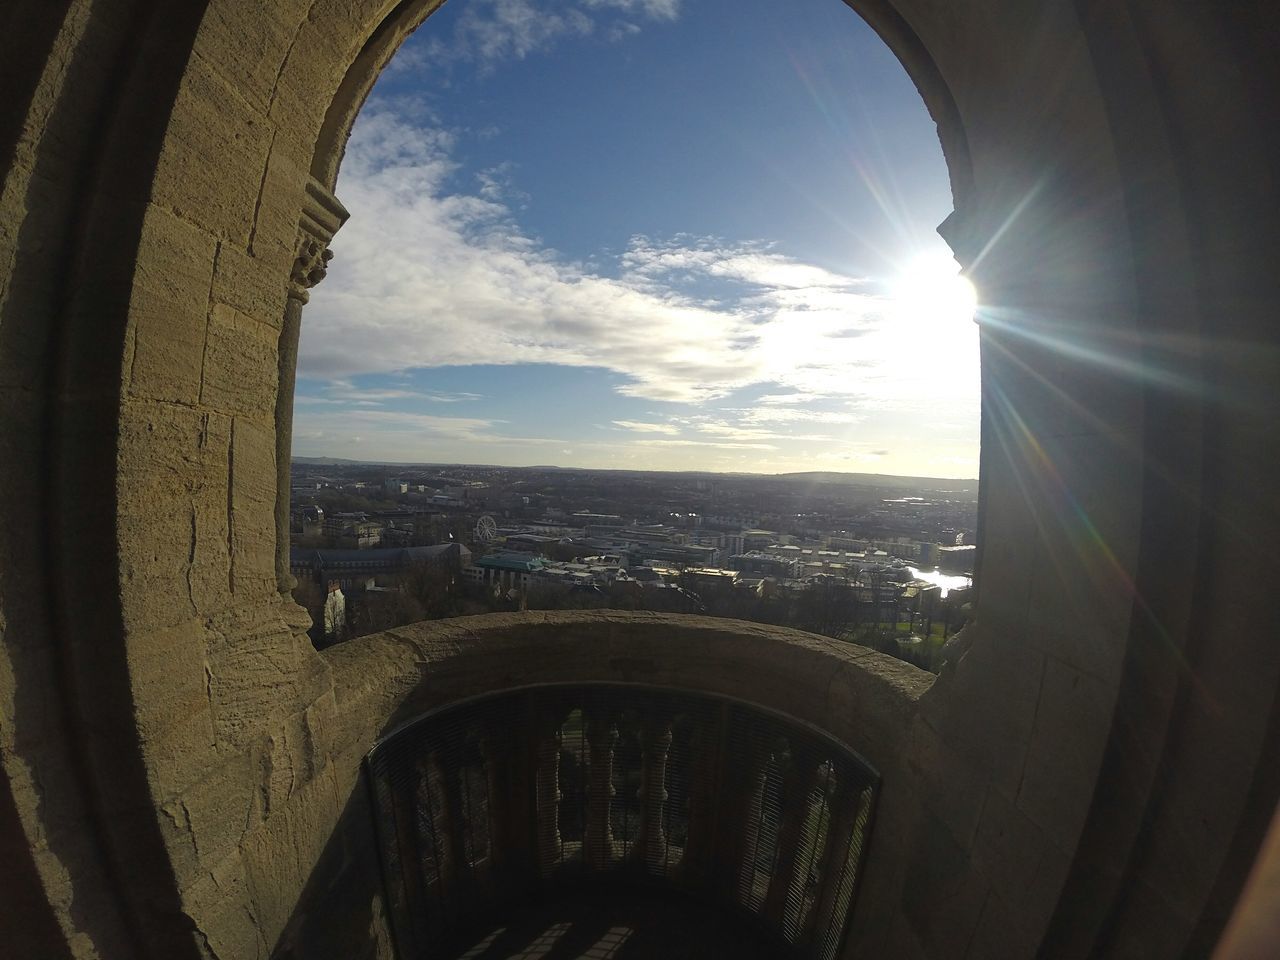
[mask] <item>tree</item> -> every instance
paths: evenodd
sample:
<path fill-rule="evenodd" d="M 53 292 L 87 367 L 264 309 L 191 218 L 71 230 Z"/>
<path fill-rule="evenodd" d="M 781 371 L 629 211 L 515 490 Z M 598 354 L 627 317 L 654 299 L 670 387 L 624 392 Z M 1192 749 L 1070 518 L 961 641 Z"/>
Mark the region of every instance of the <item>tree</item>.
<path fill-rule="evenodd" d="M 374 589 L 353 591 L 348 598 L 347 613 L 349 637 L 357 637 L 380 632 L 400 626 L 426 619 L 422 606 L 416 599 L 405 592 L 397 589 Z"/>
<path fill-rule="evenodd" d="M 444 560 L 419 560 L 412 563 L 402 571 L 398 578 L 398 584 L 401 590 L 415 601 L 423 613 L 418 619 L 438 619 L 458 615 L 461 607 L 461 587 L 459 574 Z"/>
<path fill-rule="evenodd" d="M 793 604 L 793 619 L 794 625 L 807 631 L 837 638 L 844 637 L 860 618 L 857 592 L 849 582 L 835 577 L 822 577 L 810 582 L 804 591 L 797 596 Z"/>

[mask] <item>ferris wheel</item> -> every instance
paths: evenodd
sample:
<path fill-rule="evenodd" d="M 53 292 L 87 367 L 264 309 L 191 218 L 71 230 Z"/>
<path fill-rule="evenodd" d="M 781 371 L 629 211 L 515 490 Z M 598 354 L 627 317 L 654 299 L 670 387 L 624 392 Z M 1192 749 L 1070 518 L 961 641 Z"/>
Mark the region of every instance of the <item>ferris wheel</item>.
<path fill-rule="evenodd" d="M 492 542 L 498 539 L 497 525 L 493 517 L 489 515 L 483 515 L 478 519 L 475 529 L 475 535 L 476 539 L 487 543 Z"/>

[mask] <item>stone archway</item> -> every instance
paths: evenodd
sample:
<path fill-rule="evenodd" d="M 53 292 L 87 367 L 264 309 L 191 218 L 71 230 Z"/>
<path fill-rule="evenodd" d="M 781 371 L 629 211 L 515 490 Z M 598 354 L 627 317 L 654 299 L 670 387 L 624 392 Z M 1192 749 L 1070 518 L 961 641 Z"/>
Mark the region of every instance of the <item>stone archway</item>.
<path fill-rule="evenodd" d="M 902 59 L 939 124 L 958 206 L 944 233 L 996 309 L 984 324 L 982 592 L 971 650 L 924 699 L 912 739 L 921 790 L 875 924 L 862 932 L 863 944 L 933 956 L 988 955 L 989 938 L 1062 957 L 1123 950 L 1143 931 L 1158 930 L 1169 953 L 1211 944 L 1237 891 L 1279 789 L 1266 773 L 1280 655 L 1248 628 L 1249 592 L 1230 575 L 1233 555 L 1278 531 L 1266 504 L 1265 465 L 1275 460 L 1269 250 L 1275 219 L 1275 134 L 1258 121 L 1275 71 L 1265 51 L 1276 30 L 1261 15 L 1204 13 L 1195 4 L 980 1 L 960 7 L 921 0 L 852 1 Z M 0 391 L 5 411 L 0 596 L 4 634 L 4 840 L 45 891 L 18 932 L 47 955 L 253 955 L 273 946 L 343 803 L 326 745 L 335 711 L 329 663 L 311 649 L 282 587 L 275 518 L 298 305 L 344 212 L 330 192 L 346 133 L 377 71 L 434 4 L 415 0 L 187 4 L 179 13 L 153 0 L 17 4 L 1 51 L 15 76 L 13 104 L 0 128 L 7 161 L 0 240 Z M 926 911 L 901 898 L 902 882 L 934 891 Z"/>

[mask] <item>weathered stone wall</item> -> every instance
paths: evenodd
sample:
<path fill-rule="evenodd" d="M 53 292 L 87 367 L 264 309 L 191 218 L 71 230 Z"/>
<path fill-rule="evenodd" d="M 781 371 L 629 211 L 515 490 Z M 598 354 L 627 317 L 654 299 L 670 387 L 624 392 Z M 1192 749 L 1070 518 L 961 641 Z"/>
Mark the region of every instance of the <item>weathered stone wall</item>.
<path fill-rule="evenodd" d="M 408 706 L 453 696 L 499 667 L 463 656 L 447 690 L 396 659 L 441 634 L 387 637 L 321 658 L 307 643 L 298 609 L 282 596 L 275 520 L 287 409 L 277 391 L 296 331 L 286 324 L 343 212 L 329 193 L 350 122 L 387 56 L 434 5 L 426 0 L 190 0 L 33 0 L 8 4 L 0 33 L 7 97 L 0 114 L 0 504 L 0 848 L 11 854 L 0 933 L 27 956 L 264 956 L 345 878 L 367 868 L 346 831 L 360 746 Z M 1259 599 L 1235 564 L 1280 533 L 1268 479 L 1277 448 L 1276 223 L 1275 24 L 1266 14 L 1170 0 L 851 0 L 902 58 L 938 122 L 958 206 L 944 232 L 985 295 L 980 597 L 966 655 L 920 699 L 892 780 L 913 785 L 882 805 L 881 828 L 854 948 L 896 957 L 1059 956 L 1203 953 L 1217 935 L 1280 792 L 1274 771 L 1280 650 L 1253 618 Z M 802 640 L 743 642 L 774 671 L 729 670 L 738 648 L 709 640 L 699 682 L 753 685 L 747 700 L 790 702 L 822 661 Z M 852 695 L 794 704 L 803 716 L 839 731 L 864 701 Z M 361 691 L 348 656 L 401 679 Z M 637 640 L 609 619 L 610 647 Z"/>
<path fill-rule="evenodd" d="M 3 911 L 3 939 L 9 949 L 26 956 L 138 955 L 144 938 L 137 915 L 117 892 L 128 883 L 158 906 L 157 935 L 166 937 L 177 915 L 163 850 L 157 839 L 131 717 L 132 694 L 121 650 L 115 570 L 114 441 L 122 355 L 117 332 L 136 256 L 140 197 L 146 195 L 155 167 L 111 162 L 111 150 L 126 141 L 144 155 L 161 137 L 200 11 L 173 11 L 159 32 L 139 4 L 9 4 L 4 13 L 3 62 L 17 73 L 5 85 L 0 232 L 0 411 L 0 492 L 6 508 L 0 527 L 0 678 L 0 748 L 8 790 L 0 828 L 11 850 L 27 850 L 12 891 L 21 909 Z M 131 66 L 145 54 L 150 74 L 146 86 Z M 128 864 L 115 853 L 122 846 L 132 855 Z M 121 107 L 127 93 L 135 110 Z"/>

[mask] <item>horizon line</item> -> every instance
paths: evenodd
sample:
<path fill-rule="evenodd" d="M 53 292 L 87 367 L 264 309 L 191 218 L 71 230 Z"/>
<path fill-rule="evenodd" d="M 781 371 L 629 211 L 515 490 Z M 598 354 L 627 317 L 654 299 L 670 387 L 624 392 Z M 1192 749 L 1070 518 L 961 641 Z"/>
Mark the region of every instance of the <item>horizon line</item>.
<path fill-rule="evenodd" d="M 978 477 L 948 477 L 826 470 L 794 471 L 771 473 L 748 471 L 724 471 L 691 469 L 687 470 L 669 470 L 650 468 L 563 466 L 556 464 L 513 465 L 490 463 L 372 460 L 363 460 L 346 457 L 314 456 L 291 456 L 291 462 L 306 461 L 359 464 L 372 466 L 490 468 L 519 470 L 542 469 L 644 473 L 685 474 L 703 474 L 733 476 L 774 477 L 799 476 L 817 474 L 858 477 L 881 477 L 904 480 L 920 480 L 979 483 Z"/>

